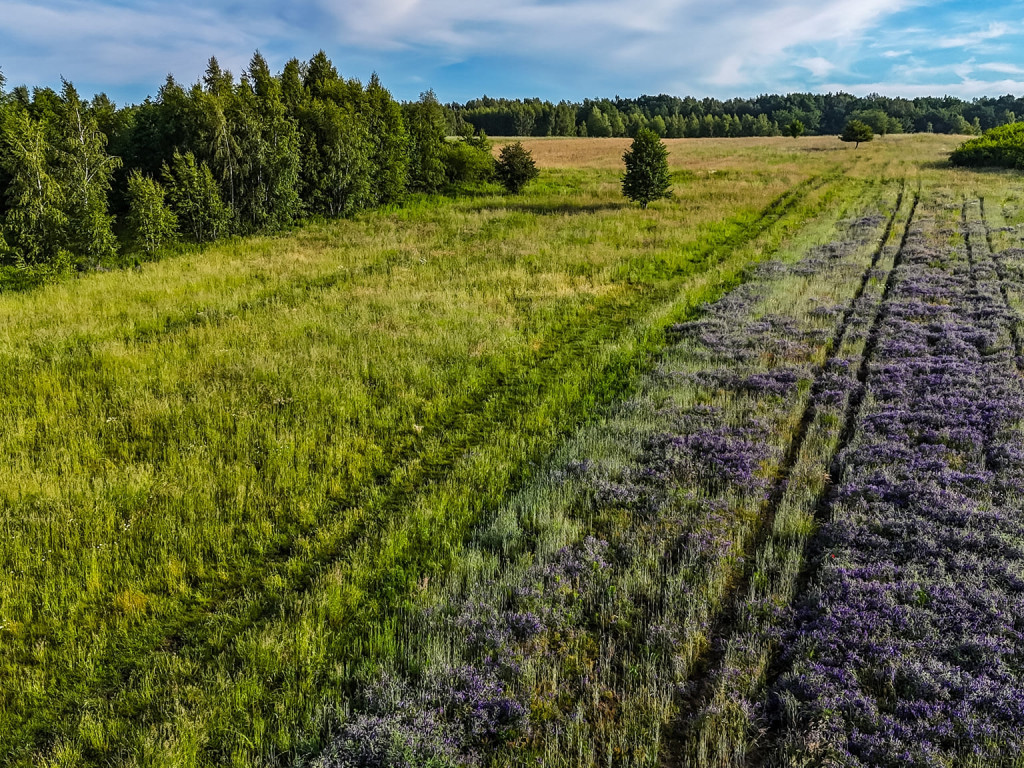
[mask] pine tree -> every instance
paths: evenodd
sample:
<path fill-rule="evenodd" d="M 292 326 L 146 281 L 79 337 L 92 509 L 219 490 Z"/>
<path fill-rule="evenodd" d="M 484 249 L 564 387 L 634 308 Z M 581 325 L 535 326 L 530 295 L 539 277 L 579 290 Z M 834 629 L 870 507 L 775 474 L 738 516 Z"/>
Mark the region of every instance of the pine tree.
<path fill-rule="evenodd" d="M 508 191 L 513 194 L 519 193 L 526 184 L 537 177 L 539 173 L 530 151 L 525 148 L 520 141 L 504 146 L 500 151 L 495 170 L 497 178 Z"/>
<path fill-rule="evenodd" d="M 670 177 L 667 149 L 656 132 L 645 128 L 638 132 L 630 147 L 623 155 L 626 171 L 622 181 L 623 194 L 632 201 L 639 202 L 644 209 L 653 201 L 670 195 Z"/>

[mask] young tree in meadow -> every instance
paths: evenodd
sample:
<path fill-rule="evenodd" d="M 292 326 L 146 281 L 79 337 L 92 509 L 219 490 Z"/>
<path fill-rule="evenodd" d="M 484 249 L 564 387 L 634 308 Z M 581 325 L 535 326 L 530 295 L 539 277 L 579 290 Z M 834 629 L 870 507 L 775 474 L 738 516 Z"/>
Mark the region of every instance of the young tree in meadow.
<path fill-rule="evenodd" d="M 517 141 L 501 148 L 495 168 L 496 175 L 501 184 L 512 194 L 518 194 L 527 183 L 538 177 L 539 173 L 530 151 Z"/>
<path fill-rule="evenodd" d="M 127 193 L 129 208 L 127 219 L 128 230 L 133 244 L 142 251 L 151 255 L 160 248 L 174 240 L 177 233 L 177 217 L 167 204 L 162 186 L 156 181 L 141 174 L 137 169 L 129 174 L 127 181 Z"/>
<path fill-rule="evenodd" d="M 626 170 L 622 180 L 623 194 L 632 201 L 640 203 L 645 210 L 650 202 L 670 195 L 670 177 L 667 149 L 658 134 L 648 128 L 639 130 L 631 146 L 623 155 Z"/>
<path fill-rule="evenodd" d="M 848 121 L 839 139 L 844 142 L 855 142 L 855 149 L 859 147 L 859 143 L 872 141 L 874 136 L 874 132 L 872 128 L 864 122 L 855 119 Z"/>
<path fill-rule="evenodd" d="M 177 219 L 180 232 L 193 242 L 200 243 L 212 241 L 228 233 L 231 221 L 231 213 L 222 200 L 217 184 L 208 165 L 197 161 L 192 151 L 184 154 L 176 152 L 170 164 L 164 164 L 163 173 L 167 201 Z"/>
<path fill-rule="evenodd" d="M 805 125 L 798 119 L 793 119 L 785 128 L 786 135 L 790 136 L 795 139 L 796 139 L 803 135 L 805 131 Z"/>

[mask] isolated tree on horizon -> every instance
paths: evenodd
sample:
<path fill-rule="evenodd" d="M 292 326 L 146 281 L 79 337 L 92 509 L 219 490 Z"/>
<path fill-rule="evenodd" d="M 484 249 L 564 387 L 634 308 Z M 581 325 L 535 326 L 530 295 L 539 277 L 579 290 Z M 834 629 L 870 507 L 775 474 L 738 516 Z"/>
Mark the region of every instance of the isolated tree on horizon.
<path fill-rule="evenodd" d="M 499 181 L 511 194 L 518 194 L 526 184 L 537 177 L 539 173 L 530 151 L 518 142 L 503 146 L 495 166 L 495 173 Z"/>
<path fill-rule="evenodd" d="M 872 141 L 874 137 L 874 131 L 871 126 L 859 120 L 855 119 L 848 121 L 842 133 L 839 137 L 841 141 L 848 142 L 855 142 L 855 149 L 859 147 L 859 143 Z"/>
<path fill-rule="evenodd" d="M 642 209 L 646 209 L 649 203 L 655 200 L 670 196 L 670 178 L 667 149 L 657 133 L 647 128 L 642 128 L 637 133 L 630 147 L 623 155 L 626 171 L 622 180 L 623 194 L 632 201 L 640 203 Z"/>
<path fill-rule="evenodd" d="M 788 135 L 795 139 L 799 138 L 805 131 L 805 127 L 802 121 L 798 119 L 795 119 L 787 125 L 785 130 L 787 135 Z"/>

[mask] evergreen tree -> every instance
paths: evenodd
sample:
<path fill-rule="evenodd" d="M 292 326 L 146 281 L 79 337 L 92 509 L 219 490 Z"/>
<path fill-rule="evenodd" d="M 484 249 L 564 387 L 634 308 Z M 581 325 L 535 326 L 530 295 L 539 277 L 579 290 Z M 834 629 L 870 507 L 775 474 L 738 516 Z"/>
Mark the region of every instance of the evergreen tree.
<path fill-rule="evenodd" d="M 161 247 L 174 239 L 177 233 L 177 217 L 166 203 L 164 190 L 158 182 L 141 174 L 138 170 L 133 170 L 128 177 L 127 184 L 129 209 L 127 219 L 128 230 L 133 244 L 142 251 L 151 255 Z"/>
<path fill-rule="evenodd" d="M 537 177 L 539 173 L 530 151 L 525 148 L 520 141 L 502 147 L 496 165 L 496 177 L 511 194 L 518 194 L 526 184 Z"/>
<path fill-rule="evenodd" d="M 623 155 L 626 171 L 622 181 L 623 194 L 634 202 L 639 202 L 644 209 L 653 201 L 670 195 L 670 178 L 667 149 L 657 133 L 649 129 L 642 129 L 637 134 L 630 147 Z"/>
<path fill-rule="evenodd" d="M 848 142 L 855 142 L 855 149 L 859 147 L 859 143 L 873 141 L 874 133 L 872 128 L 865 123 L 855 119 L 851 119 L 846 125 L 842 133 L 839 137 L 841 141 Z"/>
<path fill-rule="evenodd" d="M 787 135 L 791 136 L 792 138 L 796 139 L 803 135 L 805 128 L 803 123 L 798 119 L 794 119 L 787 125 L 785 130 Z"/>
<path fill-rule="evenodd" d="M 404 195 L 408 180 L 409 138 L 400 106 L 381 84 L 377 75 L 373 73 L 366 89 L 364 118 L 370 142 L 370 203 L 374 205 L 385 205 L 399 201 Z"/>

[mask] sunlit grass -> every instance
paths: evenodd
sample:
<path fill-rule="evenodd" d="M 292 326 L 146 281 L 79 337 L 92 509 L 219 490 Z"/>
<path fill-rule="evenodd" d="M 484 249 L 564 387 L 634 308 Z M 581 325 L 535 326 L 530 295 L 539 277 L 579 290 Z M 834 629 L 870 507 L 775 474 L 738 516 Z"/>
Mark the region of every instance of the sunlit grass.
<path fill-rule="evenodd" d="M 401 624 L 394 618 L 417 588 L 459 561 L 465 539 L 573 430 L 633 387 L 661 345 L 661 328 L 739 280 L 746 265 L 772 253 L 817 215 L 850 204 L 883 178 L 898 178 L 939 159 L 949 137 L 891 137 L 855 151 L 831 138 L 670 142 L 676 196 L 641 212 L 621 199 L 618 176 L 622 141 L 527 141 L 544 172 L 519 198 L 487 193 L 461 198 L 415 198 L 402 208 L 366 213 L 351 221 L 312 223 L 283 235 L 233 240 L 130 270 L 87 275 L 29 292 L 0 295 L 0 764 L 252 765 L 309 753 L 360 671 L 402 651 Z"/>

